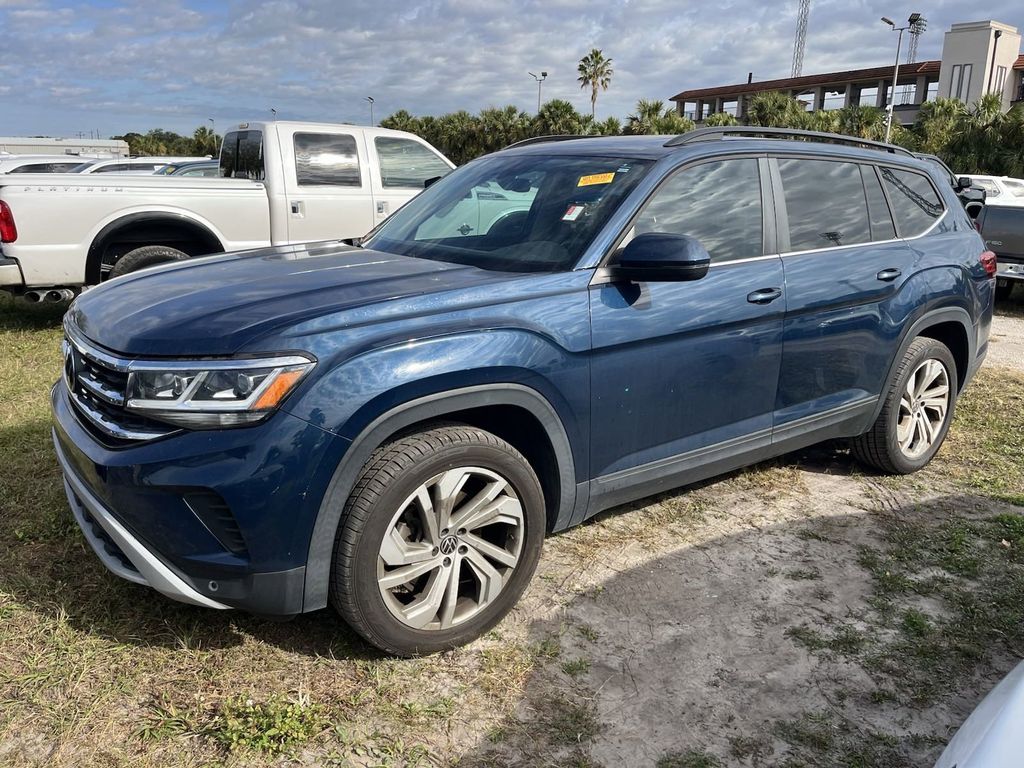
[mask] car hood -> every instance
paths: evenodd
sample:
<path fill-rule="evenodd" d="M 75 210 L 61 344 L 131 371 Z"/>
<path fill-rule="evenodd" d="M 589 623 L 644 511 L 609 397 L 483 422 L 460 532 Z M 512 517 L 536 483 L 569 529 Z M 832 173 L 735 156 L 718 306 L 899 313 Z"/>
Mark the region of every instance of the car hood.
<path fill-rule="evenodd" d="M 90 289 L 76 300 L 69 311 L 70 321 L 88 338 L 113 352 L 143 356 L 200 356 L 233 354 L 284 328 L 325 315 L 398 300 L 443 293 L 510 279 L 513 275 L 454 264 L 401 256 L 332 242 L 279 247 L 208 257 L 142 271 Z M 424 313 L 437 302 L 424 301 Z"/>

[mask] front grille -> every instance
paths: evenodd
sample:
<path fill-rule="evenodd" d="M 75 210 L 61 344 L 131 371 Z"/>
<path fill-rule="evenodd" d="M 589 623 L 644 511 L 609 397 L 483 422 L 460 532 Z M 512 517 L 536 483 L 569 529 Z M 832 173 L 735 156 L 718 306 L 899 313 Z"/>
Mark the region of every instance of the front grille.
<path fill-rule="evenodd" d="M 67 326 L 62 348 L 64 363 L 64 379 L 72 403 L 85 426 L 101 441 L 115 445 L 125 445 L 165 436 L 176 430 L 168 425 L 132 413 L 125 408 L 128 385 L 128 360 L 118 358 L 95 347 Z"/>

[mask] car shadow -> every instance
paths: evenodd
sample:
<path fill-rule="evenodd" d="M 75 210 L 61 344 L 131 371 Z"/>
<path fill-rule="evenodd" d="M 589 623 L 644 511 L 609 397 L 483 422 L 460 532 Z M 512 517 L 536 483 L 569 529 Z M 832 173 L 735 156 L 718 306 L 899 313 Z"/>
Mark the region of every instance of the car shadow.
<path fill-rule="evenodd" d="M 20 331 L 43 330 L 60 327 L 63 317 L 69 306 L 69 302 L 49 303 L 38 303 L 32 304 L 21 298 L 16 298 L 5 292 L 0 291 L 0 331 Z"/>
<path fill-rule="evenodd" d="M 938 666 L 949 679 L 938 682 L 940 692 L 927 701 L 914 686 L 931 675 L 930 658 L 914 656 L 915 649 L 931 648 L 922 636 L 920 647 L 902 638 L 899 621 L 881 613 L 878 576 L 865 565 L 865 552 L 886 553 L 890 543 L 884 532 L 912 523 L 928 538 L 955 515 L 980 521 L 997 512 L 1019 513 L 1023 510 L 971 495 L 949 495 L 896 510 L 828 514 L 735 532 L 648 558 L 622 570 L 620 548 L 611 548 L 597 567 L 610 576 L 591 588 L 526 598 L 541 604 L 560 604 L 528 625 L 529 643 L 546 651 L 526 680 L 512 715 L 490 729 L 488 736 L 456 763 L 461 768 L 537 765 L 724 765 L 737 766 L 932 765 L 949 738 L 989 689 L 1019 661 L 1019 637 L 1003 637 L 993 630 L 984 649 L 967 649 L 954 666 Z M 891 601 L 923 609 L 935 626 L 951 606 L 912 590 Z M 934 565 L 922 562 L 916 576 L 934 577 Z M 906 681 L 885 666 L 906 664 Z"/>

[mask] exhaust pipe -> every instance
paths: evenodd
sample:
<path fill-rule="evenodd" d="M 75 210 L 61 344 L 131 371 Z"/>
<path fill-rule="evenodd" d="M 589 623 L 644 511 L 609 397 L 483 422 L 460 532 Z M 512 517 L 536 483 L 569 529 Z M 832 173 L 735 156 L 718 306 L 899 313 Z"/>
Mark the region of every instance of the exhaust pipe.
<path fill-rule="evenodd" d="M 72 290 L 65 288 L 58 289 L 51 289 L 45 292 L 44 300 L 51 303 L 57 303 L 72 300 L 75 295 Z"/>
<path fill-rule="evenodd" d="M 44 292 L 39 291 L 35 290 L 29 290 L 24 293 L 24 299 L 29 303 L 40 303 L 43 299 Z"/>

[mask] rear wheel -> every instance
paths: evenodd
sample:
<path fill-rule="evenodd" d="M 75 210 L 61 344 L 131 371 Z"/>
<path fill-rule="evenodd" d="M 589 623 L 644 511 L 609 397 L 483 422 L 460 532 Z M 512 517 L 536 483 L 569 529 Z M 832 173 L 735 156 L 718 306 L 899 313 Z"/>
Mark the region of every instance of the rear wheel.
<path fill-rule="evenodd" d="M 385 651 L 404 656 L 435 652 L 465 644 L 491 628 L 514 606 L 532 577 L 539 557 L 546 521 L 543 493 L 535 473 L 517 449 L 489 432 L 467 426 L 450 425 L 410 435 L 382 447 L 370 458 L 347 503 L 336 542 L 332 569 L 331 602 L 346 621 L 367 640 Z"/>
<path fill-rule="evenodd" d="M 954 412 L 957 383 L 956 364 L 947 346 L 933 339 L 921 337 L 914 340 L 906 351 L 887 392 L 883 407 L 871 430 L 853 441 L 853 453 L 858 460 L 885 472 L 895 474 L 908 474 L 924 467 L 937 452 L 945 437 Z"/>
<path fill-rule="evenodd" d="M 115 262 L 109 274 L 109 278 L 115 278 L 141 269 L 166 263 L 188 259 L 190 255 L 172 247 L 159 245 L 153 245 L 137 248 L 126 253 Z"/>

